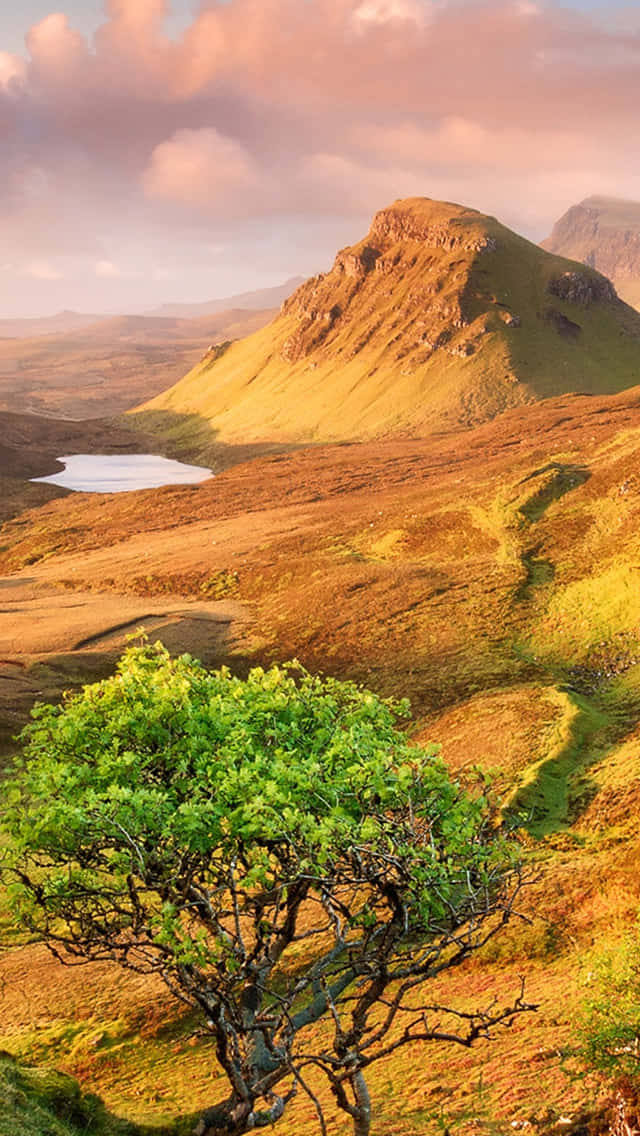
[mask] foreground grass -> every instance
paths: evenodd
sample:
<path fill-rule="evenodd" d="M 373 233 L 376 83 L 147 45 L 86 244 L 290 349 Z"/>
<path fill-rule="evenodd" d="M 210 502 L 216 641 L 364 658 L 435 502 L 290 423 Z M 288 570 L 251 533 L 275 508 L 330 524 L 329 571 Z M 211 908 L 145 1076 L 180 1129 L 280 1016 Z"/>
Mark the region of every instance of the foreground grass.
<path fill-rule="evenodd" d="M 142 1130 L 136 1126 L 119 1120 L 108 1113 L 100 1099 L 96 1095 L 83 1093 L 75 1080 L 69 1076 L 51 1069 L 41 1069 L 21 1064 L 9 1055 L 0 1053 L 0 1136 L 80 1136 L 89 1132 L 94 1136 L 142 1136 Z"/>

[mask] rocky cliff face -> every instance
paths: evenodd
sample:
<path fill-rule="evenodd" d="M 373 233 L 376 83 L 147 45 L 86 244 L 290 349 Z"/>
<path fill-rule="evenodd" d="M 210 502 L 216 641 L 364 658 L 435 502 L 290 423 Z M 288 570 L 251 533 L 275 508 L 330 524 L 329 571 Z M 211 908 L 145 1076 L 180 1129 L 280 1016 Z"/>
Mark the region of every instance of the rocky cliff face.
<path fill-rule="evenodd" d="M 449 205 L 446 220 L 440 220 L 438 209 L 427 210 L 423 203 L 402 202 L 376 213 L 368 236 L 358 245 L 339 251 L 330 272 L 309 279 L 282 305 L 281 312 L 295 321 L 295 331 L 285 341 L 281 350 L 283 360 L 291 363 L 310 356 L 320 348 L 340 352 L 350 359 L 377 343 L 382 350 L 392 344 L 395 361 L 413 369 L 426 361 L 437 349 L 462 358 L 474 353 L 487 329 L 482 322 L 466 335 L 460 335 L 472 322 L 470 290 L 471 269 L 479 255 L 497 249 L 498 239 L 483 230 L 481 214 Z M 395 297 L 391 330 L 382 310 Z M 348 342 L 340 339 L 340 332 L 348 332 Z"/>
<path fill-rule="evenodd" d="M 378 212 L 374 217 L 370 232 L 371 238 L 388 244 L 403 241 L 418 241 L 424 248 L 478 252 L 495 249 L 497 241 L 487 233 L 475 231 L 475 225 L 481 222 L 483 216 L 473 210 L 449 205 L 449 215 L 442 220 L 426 211 L 423 206 L 402 202 Z"/>
<path fill-rule="evenodd" d="M 577 260 L 597 269 L 613 282 L 620 298 L 640 309 L 640 202 L 631 202 L 602 197 L 590 197 L 569 209 L 554 226 L 551 236 L 542 243 L 542 247 L 554 253 Z"/>

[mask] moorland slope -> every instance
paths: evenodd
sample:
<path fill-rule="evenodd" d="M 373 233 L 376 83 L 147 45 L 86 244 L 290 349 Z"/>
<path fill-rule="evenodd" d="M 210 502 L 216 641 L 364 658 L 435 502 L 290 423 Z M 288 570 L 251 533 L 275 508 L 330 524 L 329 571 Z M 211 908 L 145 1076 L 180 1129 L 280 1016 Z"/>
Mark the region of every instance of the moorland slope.
<path fill-rule="evenodd" d="M 637 390 L 608 398 L 563 396 L 510 410 L 499 419 L 468 431 L 422 439 L 319 446 L 258 458 L 200 485 L 109 496 L 70 494 L 5 522 L 0 534 L 3 601 L 0 696 L 5 748 L 36 697 L 55 698 L 67 686 L 110 671 L 127 637 L 143 623 L 152 637 L 243 674 L 250 665 L 296 656 L 313 670 L 359 679 L 380 693 L 411 697 L 414 734 L 440 742 L 446 762 L 467 781 L 481 769 L 520 824 L 534 876 L 522 902 L 531 923 L 517 921 L 491 952 L 435 985 L 434 999 L 459 998 L 462 1006 L 510 996 L 524 973 L 528 998 L 541 1004 L 536 1017 L 470 1052 L 437 1047 L 391 1059 L 371 1085 L 382 1130 L 394 1136 L 434 1133 L 446 1127 L 470 1136 L 530 1127 L 533 1132 L 580 1131 L 581 1114 L 609 1089 L 565 1075 L 576 1063 L 576 1008 L 585 994 L 580 985 L 597 952 L 616 946 L 640 905 L 637 816 L 640 800 L 640 597 L 636 581 L 640 550 L 640 401 Z M 87 971 L 64 970 L 38 946 L 16 945 L 0 959 L 4 979 L 2 1045 L 21 1058 L 51 1060 L 103 1095 L 109 1107 L 134 1120 L 161 1123 L 220 1097 L 211 1042 L 153 981 L 141 975 L 129 979 L 103 963 Z M 291 1119 L 299 1136 L 315 1136 L 317 1124 L 312 1104 L 299 1099 Z"/>
<path fill-rule="evenodd" d="M 640 307 L 640 202 L 597 196 L 592 196 L 570 208 L 556 223 L 549 238 L 542 242 L 542 247 L 552 252 L 590 265 L 611 279 L 622 299 L 636 308 Z"/>
<path fill-rule="evenodd" d="M 106 318 L 99 314 L 80 313 L 72 310 L 63 310 L 53 315 L 41 317 L 0 317 L 0 338 L 33 338 L 43 335 L 64 334 L 81 330 L 94 324 Z"/>
<path fill-rule="evenodd" d="M 153 428 L 166 430 L 188 417 L 206 424 L 217 441 L 259 440 L 314 441 L 404 435 L 415 436 L 476 425 L 514 406 L 569 391 L 597 394 L 613 393 L 640 381 L 640 316 L 618 299 L 610 282 L 590 268 L 550 255 L 489 217 L 460 206 L 415 198 L 397 202 L 376 215 L 367 237 L 338 254 L 331 272 L 308 280 L 284 304 L 279 315 L 270 325 L 245 340 L 211 351 L 182 381 L 141 408 Z"/>

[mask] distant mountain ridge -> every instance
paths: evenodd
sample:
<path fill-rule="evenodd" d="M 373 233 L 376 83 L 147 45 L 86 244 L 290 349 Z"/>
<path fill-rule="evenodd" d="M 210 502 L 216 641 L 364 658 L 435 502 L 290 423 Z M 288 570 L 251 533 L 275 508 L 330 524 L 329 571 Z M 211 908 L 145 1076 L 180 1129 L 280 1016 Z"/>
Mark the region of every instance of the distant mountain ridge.
<path fill-rule="evenodd" d="M 131 312 L 101 313 L 83 313 L 66 309 L 49 316 L 4 318 L 0 317 L 0 338 L 18 338 L 23 339 L 45 335 L 66 334 L 84 330 L 98 324 L 105 326 L 109 320 L 130 320 L 132 325 L 138 320 L 138 327 L 142 326 L 141 321 L 168 319 L 174 320 L 191 320 L 213 315 L 225 315 L 231 312 L 255 312 L 278 308 L 305 279 L 300 276 L 290 278 L 280 285 L 198 303 L 167 303 L 148 310 L 137 309 Z M 157 330 L 161 324 L 155 323 Z"/>
<path fill-rule="evenodd" d="M 612 280 L 621 298 L 640 309 L 640 202 L 599 196 L 591 196 L 568 210 L 556 223 L 549 238 L 542 242 L 542 247 L 551 252 L 578 260 L 594 267 Z"/>
<path fill-rule="evenodd" d="M 259 310 L 279 307 L 304 281 L 304 277 L 298 276 L 287 279 L 283 284 L 275 286 L 242 293 L 231 296 L 198 303 L 166 303 L 147 312 L 148 316 L 163 317 L 194 318 L 232 309 Z"/>
<path fill-rule="evenodd" d="M 0 318 L 0 338 L 23 338 L 55 334 L 64 334 L 82 330 L 106 318 L 104 315 L 81 313 L 69 310 L 63 310 L 51 316 L 18 318 Z"/>
<path fill-rule="evenodd" d="M 593 269 L 553 256 L 507 229 L 495 219 L 458 205 L 411 197 L 378 212 L 365 239 L 338 253 L 331 271 L 314 277 L 295 290 L 271 324 L 244 340 L 211 352 L 181 382 L 140 409 L 165 412 L 167 423 L 178 415 L 196 415 L 209 423 L 218 441 L 316 441 L 427 434 L 444 429 L 461 429 L 490 419 L 510 407 L 564 392 L 612 393 L 640 382 L 640 316 L 616 297 L 612 284 Z"/>

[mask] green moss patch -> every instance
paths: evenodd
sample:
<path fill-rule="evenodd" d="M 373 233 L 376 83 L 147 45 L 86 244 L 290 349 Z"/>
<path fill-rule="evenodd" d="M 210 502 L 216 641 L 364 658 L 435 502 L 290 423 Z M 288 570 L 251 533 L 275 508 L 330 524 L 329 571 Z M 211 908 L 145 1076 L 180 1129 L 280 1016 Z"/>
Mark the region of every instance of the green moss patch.
<path fill-rule="evenodd" d="M 135 1136 L 140 1130 L 109 1115 L 99 1098 L 92 1094 L 83 1094 L 77 1082 L 69 1076 L 51 1069 L 40 1069 L 20 1064 L 8 1054 L 0 1054 L 0 1136 L 78 1136 L 89 1133 L 99 1136 Z"/>

